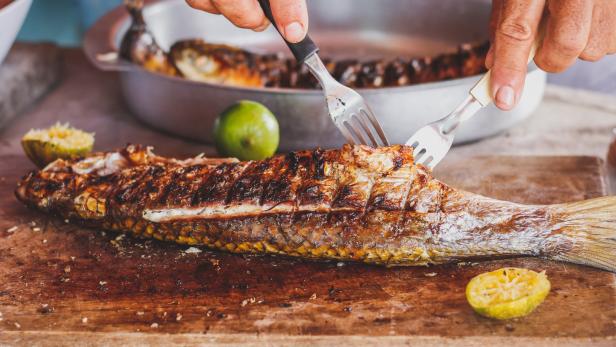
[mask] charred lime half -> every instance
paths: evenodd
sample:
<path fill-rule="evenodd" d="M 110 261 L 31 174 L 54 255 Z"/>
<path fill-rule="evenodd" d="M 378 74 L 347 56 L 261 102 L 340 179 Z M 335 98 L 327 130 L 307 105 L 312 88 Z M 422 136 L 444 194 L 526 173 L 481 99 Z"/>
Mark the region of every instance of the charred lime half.
<path fill-rule="evenodd" d="M 62 124 L 58 123 L 51 127 L 46 129 L 32 129 L 21 139 L 22 146 L 27 156 L 39 167 L 43 167 L 57 159 L 71 159 L 85 156 L 91 152 L 94 144 L 94 134 L 85 132 L 71 127 L 67 124 Z"/>
<path fill-rule="evenodd" d="M 528 269 L 518 268 L 503 268 L 494 271 L 481 274 L 473 278 L 468 284 L 466 290 L 466 296 L 469 303 L 476 312 L 487 317 L 501 320 L 525 316 L 530 313 L 542 303 L 550 291 L 550 283 L 544 271 L 539 273 Z"/>

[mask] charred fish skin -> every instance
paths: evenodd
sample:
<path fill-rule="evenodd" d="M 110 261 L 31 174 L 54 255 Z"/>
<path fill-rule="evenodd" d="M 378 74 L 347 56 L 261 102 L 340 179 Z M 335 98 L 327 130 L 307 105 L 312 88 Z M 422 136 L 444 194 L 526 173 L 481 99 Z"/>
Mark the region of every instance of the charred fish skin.
<path fill-rule="evenodd" d="M 303 88 L 312 89 L 319 88 L 318 82 L 304 64 L 278 54 L 261 54 L 226 45 L 212 44 L 199 39 L 177 41 L 170 47 L 169 58 L 181 75 L 188 79 L 213 83 L 219 83 L 237 86 L 286 88 Z M 377 88 L 403 86 L 477 75 L 485 72 L 485 59 L 489 46 L 488 42 L 474 45 L 464 44 L 458 47 L 457 51 L 432 57 L 385 59 L 363 61 L 355 59 L 324 59 L 325 65 L 334 78 L 345 85 L 354 88 Z"/>
<path fill-rule="evenodd" d="M 125 6 L 131 17 L 131 22 L 129 27 L 124 35 L 120 44 L 119 55 L 121 58 L 134 63 L 143 67 L 147 70 L 173 76 L 179 73 L 170 62 L 166 53 L 158 44 L 154 36 L 147 26 L 143 16 L 142 11 L 144 4 L 144 0 L 125 0 Z"/>
<path fill-rule="evenodd" d="M 616 212 L 614 198 L 597 199 L 575 205 L 528 206 L 495 200 L 456 190 L 434 179 L 425 167 L 413 164 L 412 149 L 404 146 L 373 148 L 348 145 L 339 150 L 322 150 L 295 152 L 263 161 L 245 162 L 212 160 L 203 158 L 181 161 L 159 157 L 142 147 L 130 146 L 120 152 L 101 153 L 77 162 L 57 161 L 45 169 L 28 175 L 20 182 L 16 195 L 23 202 L 38 209 L 94 227 L 184 244 L 201 245 L 237 253 L 273 253 L 307 258 L 349 260 L 389 265 L 415 265 L 438 264 L 470 258 L 487 258 L 520 255 L 542 256 L 591 265 L 614 271 L 615 223 L 609 216 Z"/>

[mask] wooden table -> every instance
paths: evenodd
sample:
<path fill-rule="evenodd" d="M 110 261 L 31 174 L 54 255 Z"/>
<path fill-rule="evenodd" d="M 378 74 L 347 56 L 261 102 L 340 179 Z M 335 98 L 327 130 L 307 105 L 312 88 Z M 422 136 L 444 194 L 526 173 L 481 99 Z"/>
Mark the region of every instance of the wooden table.
<path fill-rule="evenodd" d="M 32 167 L 20 152 L 19 137 L 31 127 L 43 127 L 59 120 L 97 133 L 97 149 L 123 146 L 127 141 L 158 145 L 158 152 L 171 155 L 193 155 L 200 152 L 213 153 L 209 147 L 175 138 L 150 130 L 132 118 L 122 102 L 114 75 L 97 72 L 87 65 L 79 52 L 66 50 L 66 75 L 62 84 L 0 135 L 0 238 L 0 344 L 45 345 L 67 344 L 178 345 L 211 343 L 232 345 L 289 344 L 299 345 L 372 344 L 414 345 L 580 345 L 589 344 L 614 346 L 616 333 L 616 280 L 614 274 L 584 267 L 528 258 L 503 260 L 463 266 L 453 265 L 424 268 L 386 268 L 359 264 L 317 263 L 279 257 L 245 257 L 216 252 L 186 253 L 185 246 L 124 238 L 115 234 L 81 229 L 31 211 L 17 203 L 12 196 L 15 180 Z M 588 95 L 567 106 L 558 98 L 562 90 L 553 90 L 534 118 L 501 136 L 480 143 L 456 148 L 436 174 L 452 185 L 498 198 L 530 203 L 556 203 L 605 195 L 608 189 L 601 160 L 579 154 L 604 155 L 616 115 L 611 104 L 592 104 Z M 554 288 L 544 304 L 527 318 L 503 322 L 478 317 L 465 302 L 464 286 L 473 275 L 504 266 L 518 266 L 547 271 Z M 583 111 L 583 116 L 548 127 L 550 115 L 544 111 Z M 574 154 L 579 156 L 538 158 L 499 156 L 493 154 L 538 154 Z M 573 137 L 569 133 L 585 119 L 584 128 Z M 468 153 L 492 156 L 466 160 Z M 531 135 L 532 126 L 539 127 L 543 136 Z"/>

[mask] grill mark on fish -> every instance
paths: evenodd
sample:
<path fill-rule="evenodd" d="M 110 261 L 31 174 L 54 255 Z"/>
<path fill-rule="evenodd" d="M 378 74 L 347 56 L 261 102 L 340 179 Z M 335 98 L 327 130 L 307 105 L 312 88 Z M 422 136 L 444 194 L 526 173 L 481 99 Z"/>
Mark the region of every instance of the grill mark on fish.
<path fill-rule="evenodd" d="M 120 184 L 114 195 L 116 202 L 121 205 L 134 202 L 143 191 L 137 188 L 144 182 L 146 191 L 149 195 L 160 188 L 155 183 L 161 175 L 165 174 L 165 170 L 162 166 L 154 165 L 143 168 L 139 168 L 127 173 L 126 178 L 129 182 L 120 181 Z"/>
<path fill-rule="evenodd" d="M 231 163 L 229 164 L 222 164 L 215 168 L 208 177 L 198 189 L 192 200 L 192 206 L 202 205 L 204 203 L 221 203 L 225 202 L 229 190 L 235 183 L 237 179 L 246 168 L 249 163 Z"/>
<path fill-rule="evenodd" d="M 334 165 L 329 165 L 328 175 L 326 175 L 326 166 L 330 159 L 332 164 L 338 160 L 340 156 L 332 152 L 327 152 L 317 149 L 312 154 L 310 165 L 310 171 L 307 175 L 307 180 L 300 185 L 298 196 L 298 209 L 312 208 L 310 206 L 317 206 L 321 209 L 325 209 L 330 208 L 338 188 L 337 180 L 334 176 L 336 175 Z M 326 154 L 331 157 L 326 159 Z"/>
<path fill-rule="evenodd" d="M 313 153 L 313 160 L 315 168 L 314 171 L 314 179 L 318 180 L 324 178 L 325 174 L 325 170 L 324 165 L 325 167 L 325 161 L 324 152 L 320 149 L 316 149 Z"/>
<path fill-rule="evenodd" d="M 297 192 L 299 185 L 305 178 L 310 169 L 310 157 L 305 154 L 294 152 L 290 152 L 285 158 L 279 174 L 275 175 L 270 181 L 266 183 L 260 202 L 260 204 L 266 208 L 284 204 L 292 205 L 293 212 L 297 209 L 298 204 L 297 199 Z"/>
<path fill-rule="evenodd" d="M 178 175 L 173 180 L 174 187 L 170 190 L 165 200 L 159 200 L 158 203 L 162 206 L 185 206 L 190 204 L 191 198 L 194 191 L 195 179 L 195 173 L 199 172 L 205 168 L 201 165 L 193 165 L 187 167 L 183 170 L 178 170 Z"/>
<path fill-rule="evenodd" d="M 258 205 L 263 192 L 265 182 L 270 178 L 271 174 L 270 170 L 274 170 L 278 169 L 278 160 L 271 159 L 266 161 L 256 161 L 251 163 L 242 173 L 230 189 L 225 201 L 228 204 L 237 203 L 235 204 L 246 203 L 250 203 Z"/>

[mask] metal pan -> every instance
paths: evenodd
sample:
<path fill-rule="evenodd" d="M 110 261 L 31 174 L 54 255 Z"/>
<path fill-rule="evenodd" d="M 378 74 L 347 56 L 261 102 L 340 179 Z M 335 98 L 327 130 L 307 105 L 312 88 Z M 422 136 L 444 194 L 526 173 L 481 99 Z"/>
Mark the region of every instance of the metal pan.
<path fill-rule="evenodd" d="M 155 128 L 209 144 L 212 140 L 211 129 L 217 115 L 236 100 L 246 99 L 259 101 L 271 109 L 277 116 L 281 129 L 280 149 L 284 151 L 320 147 L 339 147 L 344 141 L 327 114 L 321 91 L 315 90 L 242 88 L 195 82 L 179 78 L 155 74 L 128 63 L 103 61 L 97 56 L 118 50 L 120 39 L 130 23 L 126 12 L 121 6 L 101 18 L 86 34 L 84 45 L 85 53 L 92 63 L 102 70 L 119 71 L 122 89 L 127 104 L 137 117 Z M 487 38 L 487 25 L 491 1 L 479 0 L 470 1 L 448 0 L 431 1 L 423 0 L 310 0 L 309 5 L 311 35 L 321 48 L 321 56 L 372 58 L 432 55 L 453 50 L 458 45 L 465 42 L 479 42 Z M 453 80 L 402 87 L 359 90 L 373 109 L 392 143 L 403 143 L 418 128 L 448 113 L 464 98 L 478 77 L 470 77 Z M 278 34 L 271 28 L 261 34 L 237 28 L 221 17 L 194 10 L 187 6 L 183 0 L 168 0 L 148 4 L 144 10 L 145 20 L 161 46 L 166 49 L 178 39 L 201 38 L 213 43 L 227 43 L 258 51 L 287 51 Z M 526 87 L 519 106 L 513 111 L 505 113 L 492 106 L 485 109 L 461 128 L 456 138 L 457 143 L 472 141 L 497 134 L 530 115 L 540 102 L 545 86 L 545 73 L 533 66 L 528 75 Z"/>

